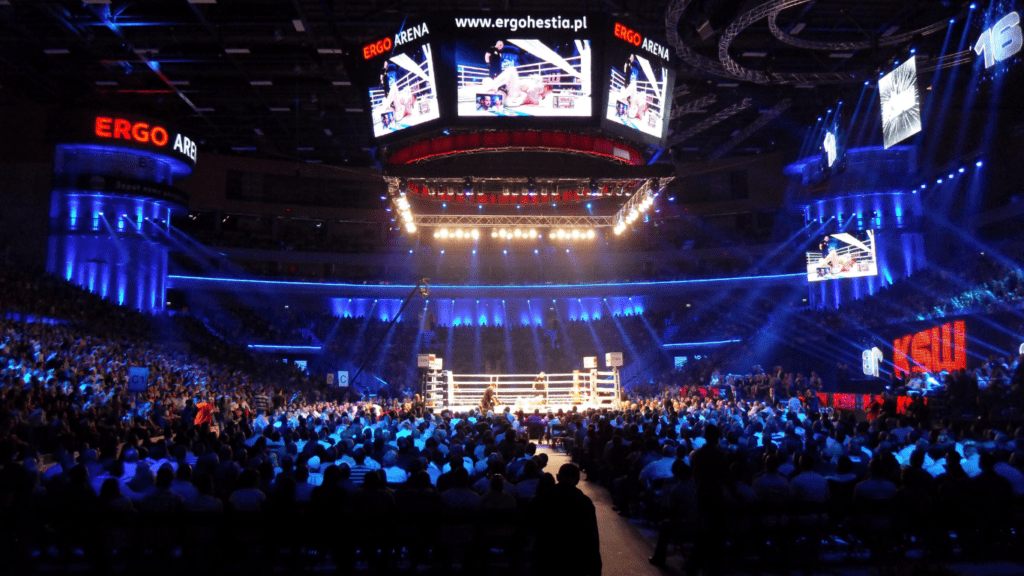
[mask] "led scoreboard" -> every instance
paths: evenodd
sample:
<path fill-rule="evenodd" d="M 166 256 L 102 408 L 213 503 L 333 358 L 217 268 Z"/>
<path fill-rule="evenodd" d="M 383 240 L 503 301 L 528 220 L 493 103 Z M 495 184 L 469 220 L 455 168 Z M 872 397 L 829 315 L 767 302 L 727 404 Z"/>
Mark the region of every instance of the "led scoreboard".
<path fill-rule="evenodd" d="M 346 64 L 362 82 L 375 137 L 384 144 L 440 128 L 551 129 L 553 121 L 567 129 L 603 131 L 656 146 L 664 145 L 674 80 L 673 56 L 663 41 L 648 37 L 627 21 L 590 14 L 487 14 L 408 19 L 403 28 L 381 38 L 368 38 L 357 52 L 351 53 Z"/>

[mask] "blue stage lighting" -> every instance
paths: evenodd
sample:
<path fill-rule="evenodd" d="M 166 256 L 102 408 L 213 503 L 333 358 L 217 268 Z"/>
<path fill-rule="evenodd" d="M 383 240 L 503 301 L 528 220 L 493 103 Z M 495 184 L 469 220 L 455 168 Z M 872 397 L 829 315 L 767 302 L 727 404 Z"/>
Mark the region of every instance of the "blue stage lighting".
<path fill-rule="evenodd" d="M 976 167 L 981 167 L 983 163 L 980 160 L 976 162 Z"/>
<path fill-rule="evenodd" d="M 386 196 L 382 196 L 384 195 L 380 196 L 381 201 L 382 200 L 386 200 Z"/>
<path fill-rule="evenodd" d="M 940 184 L 944 181 L 941 178 L 939 179 L 937 179 L 936 183 L 939 184 Z"/>
<path fill-rule="evenodd" d="M 410 254 L 413 254 L 414 252 L 413 248 L 412 250 L 411 248 L 409 251 Z"/>
<path fill-rule="evenodd" d="M 509 250 L 505 249 L 503 250 L 503 254 L 507 255 Z"/>
<path fill-rule="evenodd" d="M 535 249 L 534 252 L 535 254 L 539 254 L 539 250 L 537 249 Z"/>
<path fill-rule="evenodd" d="M 916 48 L 911 48 L 910 50 L 910 54 L 916 54 Z"/>
<path fill-rule="evenodd" d="M 445 252 L 445 251 L 443 248 L 440 252 L 441 255 L 442 253 L 442 256 Z"/>
<path fill-rule="evenodd" d="M 955 23 L 955 19 L 953 18 L 952 17 L 949 21 L 950 24 L 954 24 Z"/>
<path fill-rule="evenodd" d="M 591 203 L 587 203 L 587 205 L 586 205 L 588 209 L 591 209 L 592 208 L 592 204 Z"/>
<path fill-rule="evenodd" d="M 446 203 L 442 203 L 442 208 L 446 208 L 447 206 L 447 204 Z"/>
<path fill-rule="evenodd" d="M 920 187 L 921 189 L 925 189 L 926 188 L 926 184 L 922 184 Z"/>
<path fill-rule="evenodd" d="M 479 204 L 478 207 L 478 209 L 482 210 L 483 208 L 482 204 Z"/>
<path fill-rule="evenodd" d="M 566 248 L 565 251 L 567 253 L 571 252 L 570 251 L 569 248 Z"/>
<path fill-rule="evenodd" d="M 954 178 L 954 174 L 952 173 L 951 173 L 947 176 L 949 177 L 947 178 L 952 180 Z"/>
<path fill-rule="evenodd" d="M 521 209 L 521 205 L 517 205 L 517 209 Z"/>
<path fill-rule="evenodd" d="M 977 4 L 974 3 L 970 4 L 969 8 L 973 10 L 974 9 L 976 9 L 976 5 Z"/>
<path fill-rule="evenodd" d="M 473 255 L 476 255 L 477 254 L 477 250 L 475 249 L 473 249 L 472 252 Z"/>
<path fill-rule="evenodd" d="M 961 166 L 958 170 L 959 173 L 962 173 L 966 170 L 962 167 Z"/>

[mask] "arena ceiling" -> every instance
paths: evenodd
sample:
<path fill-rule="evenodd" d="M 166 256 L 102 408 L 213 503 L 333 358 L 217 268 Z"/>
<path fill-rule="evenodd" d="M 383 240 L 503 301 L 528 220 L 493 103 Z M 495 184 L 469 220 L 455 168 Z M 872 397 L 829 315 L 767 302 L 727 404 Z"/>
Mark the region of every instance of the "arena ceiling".
<path fill-rule="evenodd" d="M 680 57 L 673 117 L 669 135 L 673 155 L 661 159 L 692 160 L 793 149 L 820 112 L 904 56 L 912 45 L 924 62 L 935 62 L 950 19 L 965 16 L 970 2 L 957 0 L 777 0 L 742 2 L 735 0 L 474 0 L 363 0 L 174 0 L 123 2 L 113 0 L 0 0 L 0 102 L 29 101 L 46 105 L 118 107 L 174 121 L 194 133 L 203 151 L 363 166 L 374 162 L 374 143 L 362 93 L 345 68 L 345 54 L 399 27 L 407 15 L 454 11 L 587 11 L 629 17 L 646 34 L 664 38 Z"/>

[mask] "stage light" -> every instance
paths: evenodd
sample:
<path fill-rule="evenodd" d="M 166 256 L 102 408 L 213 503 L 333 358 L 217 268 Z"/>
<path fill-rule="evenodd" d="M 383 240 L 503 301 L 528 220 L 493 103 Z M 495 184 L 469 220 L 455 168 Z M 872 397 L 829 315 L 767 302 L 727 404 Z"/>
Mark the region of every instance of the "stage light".
<path fill-rule="evenodd" d="M 539 254 L 539 250 L 537 249 L 535 249 L 534 252 L 535 254 Z"/>
<path fill-rule="evenodd" d="M 940 184 L 944 181 L 941 178 L 936 180 L 937 184 Z"/>
<path fill-rule="evenodd" d="M 926 188 L 926 184 L 922 184 L 920 187 L 921 189 L 925 189 Z"/>
<path fill-rule="evenodd" d="M 473 249 L 472 252 L 473 255 L 476 255 L 477 254 L 477 250 L 475 249 Z"/>
<path fill-rule="evenodd" d="M 557 235 L 558 238 L 560 239 L 564 239 L 566 236 L 566 232 L 563 230 L 558 230 Z"/>
<path fill-rule="evenodd" d="M 475 229 L 474 228 L 471 232 L 471 235 L 474 240 L 478 239 L 479 237 L 479 231 Z"/>
<path fill-rule="evenodd" d="M 976 5 L 975 3 L 971 3 L 969 7 L 971 10 L 976 9 Z"/>
<path fill-rule="evenodd" d="M 455 232 L 455 236 L 457 239 L 461 239 L 463 237 L 463 233 L 461 229 L 457 229 Z"/>
<path fill-rule="evenodd" d="M 440 231 L 440 236 L 443 240 L 444 239 L 448 238 L 449 234 L 448 230 L 446 228 L 442 228 Z"/>
<path fill-rule="evenodd" d="M 554 239 L 556 238 L 556 233 L 557 232 L 553 231 L 549 233 L 549 238 Z"/>
<path fill-rule="evenodd" d="M 522 237 L 522 233 L 520 229 L 518 229 L 518 228 L 514 230 L 513 235 L 516 238 L 520 238 Z"/>
<path fill-rule="evenodd" d="M 508 250 L 507 249 L 503 249 L 503 254 L 507 255 L 508 254 Z"/>
<path fill-rule="evenodd" d="M 446 203 L 442 203 L 442 208 L 446 208 L 447 206 L 447 204 Z"/>
<path fill-rule="evenodd" d="M 954 174 L 950 173 L 948 176 L 948 177 L 951 181 L 954 177 Z"/>
<path fill-rule="evenodd" d="M 962 166 L 958 171 L 959 173 L 963 173 L 965 170 Z"/>
<path fill-rule="evenodd" d="M 409 252 L 411 254 L 415 253 L 414 252 L 414 250 L 410 249 Z"/>
<path fill-rule="evenodd" d="M 976 162 L 976 167 L 981 167 L 983 163 L 980 160 Z"/>
<path fill-rule="evenodd" d="M 445 250 L 443 248 L 441 251 L 440 249 L 440 254 L 443 254 L 441 255 L 445 254 Z"/>
<path fill-rule="evenodd" d="M 498 233 L 496 230 L 492 230 L 491 235 L 492 238 L 496 238 L 498 237 Z"/>
<path fill-rule="evenodd" d="M 532 229 L 529 232 L 529 236 L 530 238 L 534 238 L 538 237 L 538 234 L 536 230 Z"/>
<path fill-rule="evenodd" d="M 504 238 L 503 239 L 507 237 L 507 233 L 505 229 L 501 229 L 498 234 L 500 238 Z"/>
<path fill-rule="evenodd" d="M 410 222 L 406 224 L 406 228 L 409 233 L 412 233 L 416 231 L 416 226 L 411 222 Z"/>
<path fill-rule="evenodd" d="M 594 239 L 596 235 L 594 230 L 589 230 L 587 233 L 587 238 L 590 239 Z"/>
<path fill-rule="evenodd" d="M 567 248 L 565 249 L 566 253 L 568 253 L 571 251 L 569 250 L 571 249 Z"/>
<path fill-rule="evenodd" d="M 573 230 L 571 234 L 572 239 L 579 239 L 580 235 L 580 234 L 579 230 Z"/>

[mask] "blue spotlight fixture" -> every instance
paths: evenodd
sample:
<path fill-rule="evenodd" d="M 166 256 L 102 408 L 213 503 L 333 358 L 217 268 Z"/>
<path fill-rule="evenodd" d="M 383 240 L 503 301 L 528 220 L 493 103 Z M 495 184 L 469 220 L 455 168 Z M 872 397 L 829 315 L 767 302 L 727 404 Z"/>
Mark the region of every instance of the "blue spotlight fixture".
<path fill-rule="evenodd" d="M 442 208 L 446 208 L 447 206 L 447 204 L 446 203 L 442 203 Z"/>
<path fill-rule="evenodd" d="M 509 250 L 505 249 L 503 250 L 503 254 L 507 255 Z"/>
<path fill-rule="evenodd" d="M 958 170 L 959 173 L 962 173 L 966 170 L 962 167 L 961 166 Z"/>
<path fill-rule="evenodd" d="M 409 251 L 410 254 L 413 254 L 414 252 L 413 248 L 412 250 L 411 248 Z"/>
<path fill-rule="evenodd" d="M 975 3 L 971 3 L 969 7 L 971 10 L 976 9 L 976 5 Z"/>
<path fill-rule="evenodd" d="M 910 50 L 910 54 L 916 54 L 916 48 L 911 48 Z"/>
<path fill-rule="evenodd" d="M 954 174 L 952 173 L 951 172 L 948 176 L 948 179 L 952 180 L 954 178 Z"/>
<path fill-rule="evenodd" d="M 922 184 L 920 187 L 921 189 L 925 189 L 926 188 L 926 184 Z"/>
<path fill-rule="evenodd" d="M 473 255 L 476 255 L 477 254 L 477 250 L 475 249 L 473 249 L 472 252 Z"/>
<path fill-rule="evenodd" d="M 976 167 L 980 167 L 984 164 L 980 160 L 976 162 Z"/>
<path fill-rule="evenodd" d="M 940 184 L 944 181 L 940 178 L 936 180 L 937 184 Z"/>
<path fill-rule="evenodd" d="M 535 254 L 539 254 L 539 250 L 537 249 L 535 249 L 534 252 Z"/>
<path fill-rule="evenodd" d="M 445 252 L 445 251 L 443 248 L 440 252 L 441 255 L 442 253 L 442 256 Z"/>

